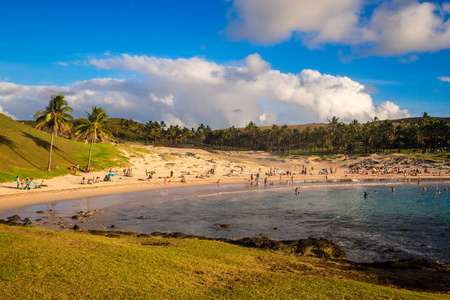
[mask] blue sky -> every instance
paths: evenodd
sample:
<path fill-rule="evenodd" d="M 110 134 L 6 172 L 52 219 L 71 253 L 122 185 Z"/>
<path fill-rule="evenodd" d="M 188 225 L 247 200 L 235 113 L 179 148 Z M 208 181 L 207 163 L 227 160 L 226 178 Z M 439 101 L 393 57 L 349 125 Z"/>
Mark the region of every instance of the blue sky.
<path fill-rule="evenodd" d="M 31 119 L 36 111 L 45 107 L 52 94 L 65 94 L 70 106 L 74 108 L 74 116 L 81 116 L 94 105 L 104 107 L 110 116 L 137 120 L 145 123 L 151 120 L 164 120 L 168 123 L 191 127 L 203 123 L 219 128 L 245 125 L 251 120 L 260 125 L 323 122 L 335 115 L 345 121 L 358 120 L 362 123 L 378 115 L 379 119 L 421 115 L 425 111 L 436 117 L 450 116 L 450 4 L 446 1 L 406 1 L 348 0 L 344 1 L 278 0 L 113 1 L 3 1 L 0 6 L 0 111 L 17 119 Z"/>

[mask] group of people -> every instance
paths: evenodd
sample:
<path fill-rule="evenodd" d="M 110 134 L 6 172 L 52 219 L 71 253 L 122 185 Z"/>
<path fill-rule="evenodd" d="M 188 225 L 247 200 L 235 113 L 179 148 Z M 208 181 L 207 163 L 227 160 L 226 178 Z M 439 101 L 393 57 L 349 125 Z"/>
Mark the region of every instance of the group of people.
<path fill-rule="evenodd" d="M 44 184 L 44 180 L 42 180 L 40 184 L 38 184 L 33 180 L 35 179 L 26 177 L 26 179 L 20 179 L 20 177 L 21 176 L 17 175 L 14 181 L 16 184 L 16 188 L 19 189 L 24 190 L 31 189 L 31 186 L 33 186 L 36 188 L 46 187 L 47 185 Z"/>
<path fill-rule="evenodd" d="M 126 168 L 124 169 L 123 170 L 124 176 L 131 177 L 133 172 L 133 169 L 131 168 Z"/>
<path fill-rule="evenodd" d="M 94 177 L 86 179 L 85 177 L 82 178 L 81 183 L 82 184 L 92 184 L 99 183 L 101 182 L 101 178 L 98 176 L 96 177 Z M 105 177 L 103 179 L 104 182 L 109 181 L 111 181 L 111 177 L 109 175 L 105 175 Z"/>

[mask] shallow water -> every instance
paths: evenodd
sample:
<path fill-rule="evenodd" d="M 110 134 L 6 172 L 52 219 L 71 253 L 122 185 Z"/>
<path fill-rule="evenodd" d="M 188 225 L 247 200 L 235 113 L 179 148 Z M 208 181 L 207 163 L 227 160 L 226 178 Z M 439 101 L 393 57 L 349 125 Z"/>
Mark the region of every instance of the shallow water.
<path fill-rule="evenodd" d="M 450 191 L 444 191 L 444 186 L 450 186 L 449 181 L 431 182 L 423 181 L 422 185 L 403 183 L 373 182 L 362 184 L 351 182 L 340 183 L 296 182 L 296 186 L 301 186 L 301 194 L 295 195 L 292 185 L 249 187 L 245 184 L 229 184 L 202 186 L 190 186 L 87 198 L 30 206 L 12 210 L 0 215 L 0 219 L 15 214 L 33 219 L 41 218 L 41 228 L 58 229 L 57 223 L 62 216 L 66 218 L 66 223 L 79 224 L 82 229 L 103 229 L 151 233 L 156 231 L 165 232 L 179 232 L 210 237 L 235 239 L 263 234 L 276 239 L 289 240 L 308 238 L 326 238 L 340 245 L 351 260 L 362 262 L 383 261 L 399 259 L 425 259 L 450 262 Z M 82 210 L 98 210 L 84 225 L 67 218 Z M 230 224 L 233 228 L 221 228 L 217 223 Z M 436 194 L 436 185 L 443 194 Z M 393 184 L 396 188 L 395 192 L 390 191 Z M 362 197 L 366 190 L 369 198 Z M 36 214 L 41 209 L 44 214 Z M 427 191 L 421 189 L 425 184 Z"/>

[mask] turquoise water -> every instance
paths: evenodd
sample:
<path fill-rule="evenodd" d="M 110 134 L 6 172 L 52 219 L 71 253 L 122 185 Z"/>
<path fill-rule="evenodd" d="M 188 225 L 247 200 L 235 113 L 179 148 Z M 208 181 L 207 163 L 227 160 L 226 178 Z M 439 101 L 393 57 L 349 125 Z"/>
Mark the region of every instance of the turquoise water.
<path fill-rule="evenodd" d="M 84 225 L 66 218 L 66 222 L 80 225 L 81 229 L 103 229 L 151 233 L 156 231 L 165 232 L 179 232 L 210 237 L 235 239 L 244 237 L 264 235 L 275 239 L 288 240 L 307 238 L 326 238 L 340 245 L 351 260 L 362 262 L 383 261 L 401 259 L 425 259 L 450 262 L 450 191 L 443 190 L 450 183 L 445 181 L 435 182 L 422 181 L 422 185 L 395 182 L 388 183 L 376 182 L 361 184 L 355 182 L 337 183 L 295 183 L 302 188 L 299 195 L 294 194 L 294 186 L 283 185 L 260 187 L 237 184 L 201 186 L 166 189 L 88 198 L 25 207 L 9 211 L 0 216 L 5 217 L 16 213 L 23 217 L 41 218 L 41 228 L 58 229 L 57 222 L 62 217 L 69 217 L 79 211 L 98 210 Z M 219 227 L 216 223 L 231 224 L 231 228 Z M 35 214 L 39 210 L 44 210 L 45 214 Z M 395 185 L 395 192 L 391 191 L 391 185 Z M 363 197 L 364 192 L 368 192 L 368 198 Z M 442 194 L 436 194 L 436 186 Z M 427 191 L 422 190 L 423 185 L 427 187 Z"/>

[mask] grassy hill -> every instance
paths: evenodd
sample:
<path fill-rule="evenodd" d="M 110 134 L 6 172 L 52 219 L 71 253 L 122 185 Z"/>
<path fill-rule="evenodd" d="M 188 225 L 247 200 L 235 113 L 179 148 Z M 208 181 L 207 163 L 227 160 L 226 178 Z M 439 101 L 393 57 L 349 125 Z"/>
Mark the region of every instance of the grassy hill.
<path fill-rule="evenodd" d="M 38 130 L 28 125 L 14 120 L 0 113 L 0 182 L 12 181 L 18 174 L 22 177 L 43 178 L 49 178 L 70 173 L 68 167 L 79 164 L 81 166 L 86 165 L 88 160 L 89 144 L 82 142 L 78 142 L 60 137 L 55 137 L 52 159 L 52 164 L 53 170 L 49 172 L 46 169 L 48 162 L 48 158 L 50 143 L 50 134 Z M 120 154 L 116 146 L 109 143 L 100 143 L 94 145 L 93 152 L 93 157 L 91 165 L 93 170 L 122 164 L 126 160 Z"/>
<path fill-rule="evenodd" d="M 448 299 L 448 266 L 429 263 L 410 265 L 407 261 L 385 264 L 358 264 L 343 260 L 326 260 L 313 257 L 288 254 L 278 251 L 247 248 L 222 242 L 197 239 L 178 239 L 109 232 L 106 237 L 79 232 L 63 232 L 45 231 L 34 228 L 13 227 L 0 224 L 0 299 Z"/>

